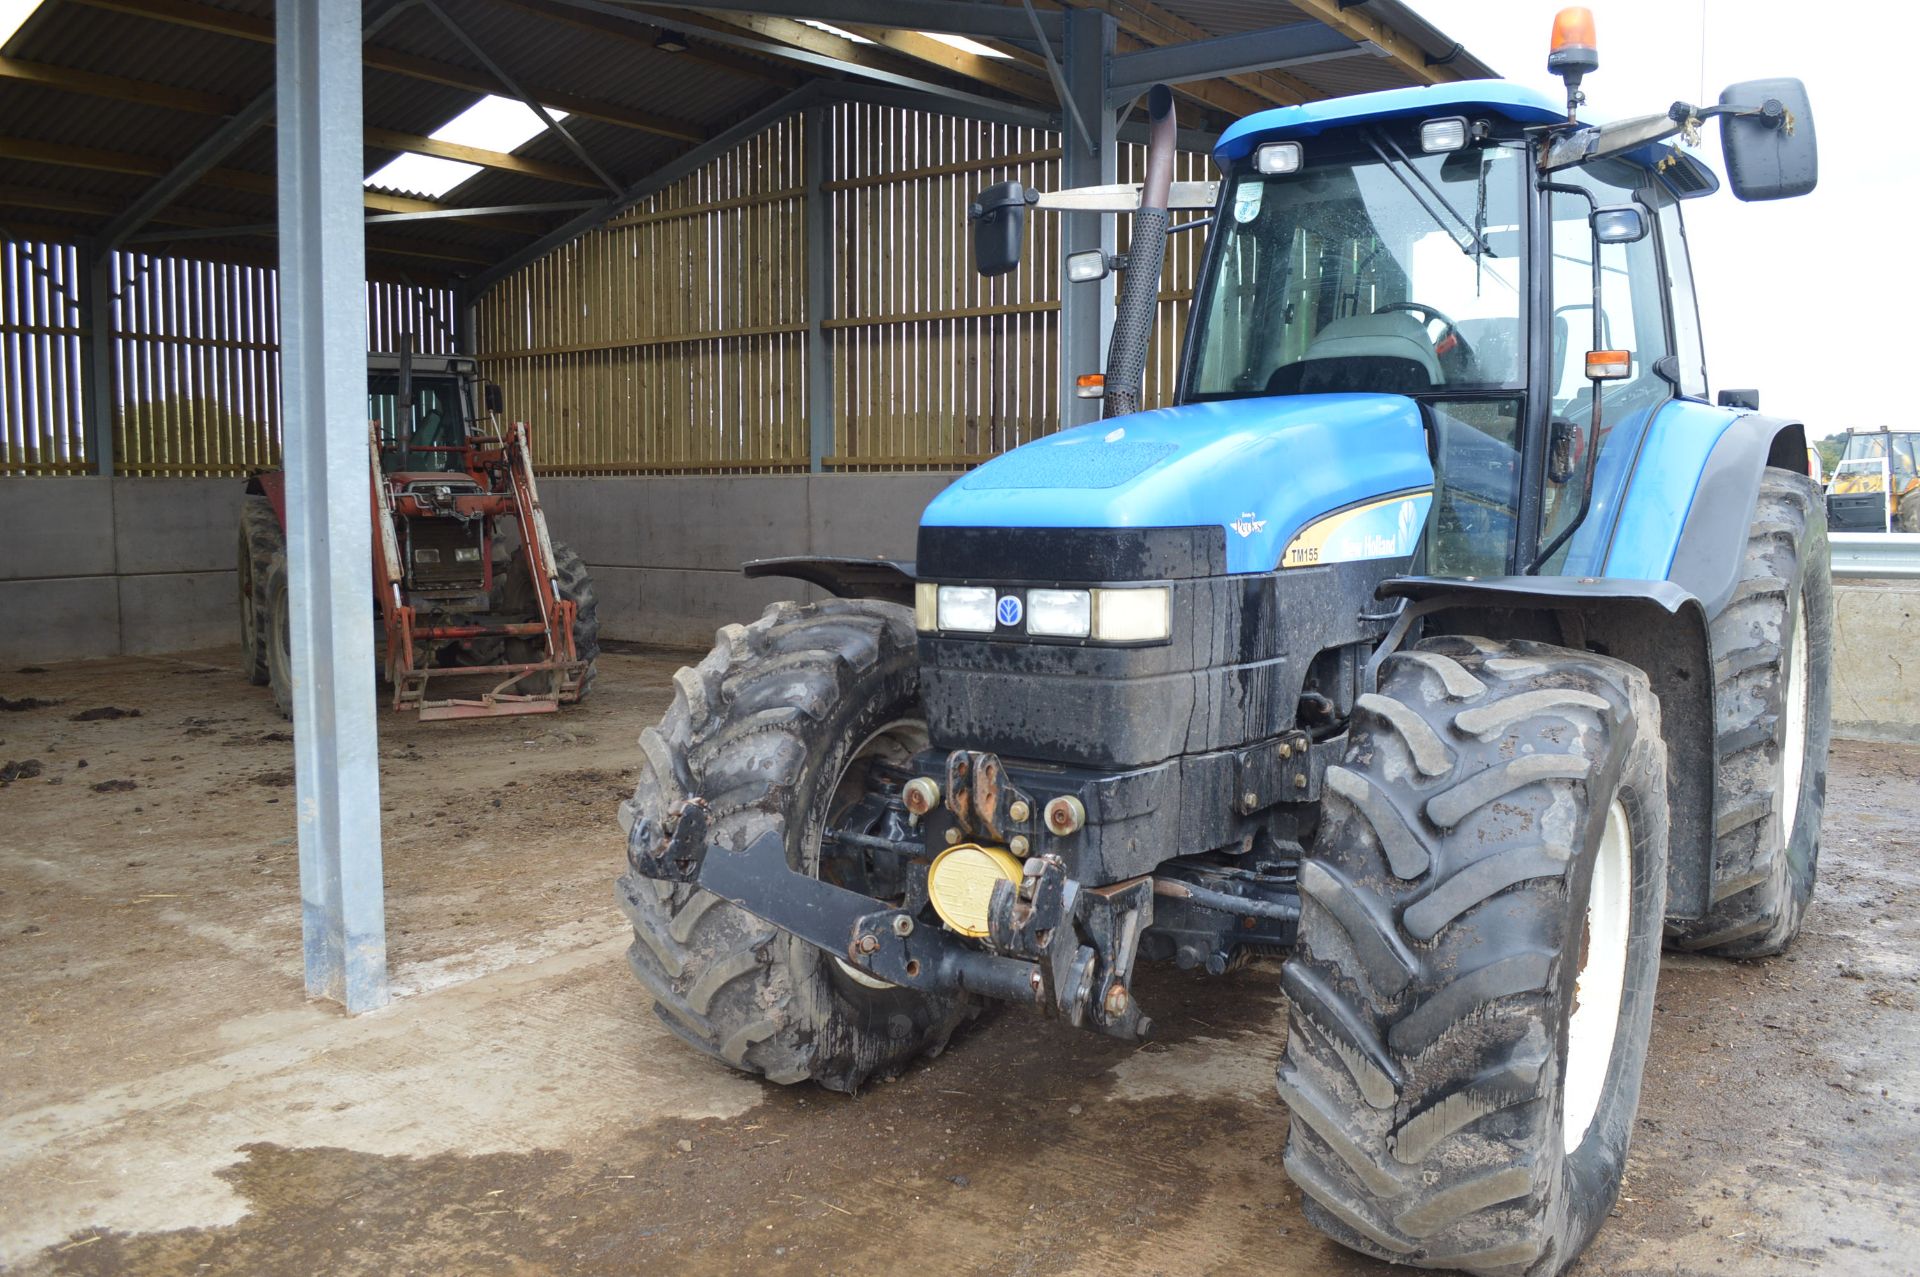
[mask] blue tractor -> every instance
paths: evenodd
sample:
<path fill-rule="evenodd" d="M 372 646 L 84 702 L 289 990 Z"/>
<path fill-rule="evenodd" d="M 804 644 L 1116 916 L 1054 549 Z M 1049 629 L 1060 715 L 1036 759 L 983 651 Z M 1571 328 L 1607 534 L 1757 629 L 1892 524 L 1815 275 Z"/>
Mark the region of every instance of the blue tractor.
<path fill-rule="evenodd" d="M 1141 369 L 1173 206 L 1197 203 L 1191 183 L 1173 196 L 1171 96 L 1156 89 L 1146 182 L 1119 191 L 1133 225 L 1099 420 L 1000 455 L 953 484 L 924 511 L 915 562 L 780 559 L 747 570 L 805 578 L 837 597 L 722 628 L 710 656 L 677 674 L 671 710 L 645 733 L 619 897 L 636 931 L 630 961 L 668 1027 L 698 1049 L 750 1074 L 848 1091 L 937 1051 L 987 1004 L 1015 1002 L 1127 1040 L 1150 1031 L 1133 979 L 1143 961 L 1221 972 L 1280 951 L 1291 1022 L 1277 1081 L 1292 1118 L 1284 1162 L 1314 1223 L 1349 1248 L 1392 1261 L 1500 1274 L 1557 1274 L 1580 1254 L 1614 1204 L 1634 1121 L 1662 946 L 1734 956 L 1778 954 L 1798 932 L 1814 883 L 1826 772 L 1832 621 L 1824 510 L 1799 422 L 1761 415 L 1750 390 L 1710 402 L 1680 206 L 1719 187 L 1713 172 L 1667 140 L 1719 119 L 1728 181 L 1743 200 L 1799 195 L 1814 185 L 1814 122 L 1797 80 L 1735 84 L 1716 104 L 1598 127 L 1575 118 L 1593 51 L 1577 14 L 1562 23 L 1553 53 L 1569 102 L 1496 80 L 1387 92 L 1254 114 L 1220 136 L 1208 242 L 1173 406 L 1138 412 Z M 1113 191 L 1043 197 L 1009 182 L 975 202 L 977 265 L 1011 269 L 1030 209 L 1095 207 Z"/>

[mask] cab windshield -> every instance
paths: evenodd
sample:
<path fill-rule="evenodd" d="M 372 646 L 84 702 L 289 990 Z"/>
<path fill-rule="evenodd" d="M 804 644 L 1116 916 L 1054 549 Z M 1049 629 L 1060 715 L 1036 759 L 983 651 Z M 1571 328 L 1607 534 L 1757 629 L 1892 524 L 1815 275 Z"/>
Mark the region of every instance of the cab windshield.
<path fill-rule="evenodd" d="M 464 437 L 464 418 L 461 408 L 462 388 L 457 378 L 415 375 L 411 379 L 412 408 L 408 442 L 411 453 L 405 468 L 416 471 L 458 470 L 461 460 L 455 453 L 426 450 L 458 448 Z M 390 473 L 400 467 L 399 441 L 400 399 L 399 376 L 395 375 L 370 375 L 368 417 L 379 424 L 383 470 Z"/>
<path fill-rule="evenodd" d="M 1304 140 L 1305 165 L 1296 173 L 1263 177 L 1247 165 L 1233 176 L 1216 233 L 1221 235 L 1191 356 L 1187 399 L 1202 400 L 1297 393 L 1358 392 L 1417 394 L 1444 388 L 1513 386 L 1520 382 L 1523 359 L 1522 195 L 1526 173 L 1525 148 L 1492 143 L 1441 154 L 1421 154 L 1415 138 L 1382 133 L 1340 141 L 1332 136 Z"/>

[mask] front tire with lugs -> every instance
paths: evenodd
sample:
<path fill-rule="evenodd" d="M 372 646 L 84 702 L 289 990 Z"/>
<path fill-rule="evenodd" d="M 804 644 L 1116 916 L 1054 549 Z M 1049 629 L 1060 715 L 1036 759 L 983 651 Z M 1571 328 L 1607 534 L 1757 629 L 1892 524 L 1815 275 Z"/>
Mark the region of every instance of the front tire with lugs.
<path fill-rule="evenodd" d="M 620 811 L 631 849 L 658 841 L 690 798 L 708 803 L 710 856 L 737 852 L 771 829 L 782 834 L 792 868 L 820 876 L 824 831 L 844 818 L 862 784 L 862 769 L 898 766 L 926 742 L 911 610 L 872 600 L 832 600 L 808 606 L 776 603 L 752 626 L 726 625 L 706 659 L 674 674 L 674 701 L 662 721 L 640 736 L 643 757 L 633 798 Z M 784 1084 L 811 1079 L 828 1089 L 852 1092 L 871 1076 L 895 1073 L 922 1054 L 937 1054 L 978 1005 L 968 998 L 924 994 L 867 980 L 824 952 L 697 886 L 665 884 L 630 868 L 617 883 L 617 899 L 634 926 L 630 963 L 666 1025 L 689 1044 L 733 1067 Z"/>
<path fill-rule="evenodd" d="M 1347 1247 L 1397 1263 L 1534 1277 L 1561 1272 L 1589 1242 L 1618 1194 L 1650 1030 L 1666 884 L 1667 796 L 1658 704 L 1640 670 L 1609 658 L 1542 644 L 1448 637 L 1426 641 L 1383 662 L 1378 692 L 1360 698 L 1345 763 L 1328 770 L 1322 824 L 1299 870 L 1303 905 L 1298 948 L 1282 977 L 1290 1003 L 1290 1034 L 1277 1079 L 1292 1120 L 1285 1161 L 1310 1221 Z"/>

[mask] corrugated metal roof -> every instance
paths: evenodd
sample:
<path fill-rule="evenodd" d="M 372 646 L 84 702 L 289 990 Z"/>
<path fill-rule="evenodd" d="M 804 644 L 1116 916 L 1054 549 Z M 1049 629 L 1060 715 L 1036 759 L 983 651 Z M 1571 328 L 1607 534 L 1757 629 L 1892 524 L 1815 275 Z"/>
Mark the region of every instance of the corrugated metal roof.
<path fill-rule="evenodd" d="M 655 51 L 652 25 L 621 23 L 546 0 L 437 0 L 467 38 L 450 30 L 425 6 L 411 6 L 369 41 L 377 49 L 445 65 L 454 84 L 370 65 L 363 84 L 368 127 L 425 136 L 466 107 L 493 79 L 469 39 L 523 86 L 600 102 L 609 110 L 676 123 L 709 137 L 773 101 L 816 69 L 703 39 L 698 17 L 676 26 L 694 41 L 691 54 Z M 0 77 L 0 136 L 54 148 L 116 151 L 170 166 L 219 128 L 223 118 L 211 110 L 245 103 L 272 86 L 271 0 L 154 0 L 154 11 L 194 17 L 196 25 L 130 12 L 141 0 L 117 0 L 112 9 L 84 0 L 55 0 L 38 10 L 7 45 L 5 55 L 24 62 L 139 81 L 197 95 L 193 109 L 119 100 Z M 0 150 L 0 223 L 97 229 L 109 214 L 36 207 L 64 201 L 84 209 L 116 210 L 151 185 L 152 176 L 108 172 L 79 163 L 12 158 Z M 1151 3 L 1096 0 L 1151 43 L 1177 43 L 1183 25 L 1221 36 L 1314 20 L 1294 5 L 1263 0 L 1159 0 L 1159 20 Z M 183 196 L 169 216 L 189 222 L 269 223 L 273 218 L 274 138 L 264 129 L 235 148 L 219 167 L 260 191 L 205 180 Z M 498 261 L 569 214 L 520 214 L 524 228 L 453 220 L 380 226 L 369 239 L 374 257 L 395 246 Z M 640 180 L 693 145 L 688 140 L 575 114 L 568 126 L 598 165 L 624 184 Z M 442 199 L 453 207 L 596 199 L 595 188 L 485 167 Z M 1416 78 L 1399 61 L 1363 54 L 1288 67 L 1286 73 L 1329 97 L 1408 84 Z M 1487 75 L 1488 69 L 1397 0 L 1366 0 L 1347 9 L 1386 23 L 1433 59 L 1447 57 L 1456 73 Z M 581 162 L 561 137 L 546 132 L 519 149 L 522 156 L 579 170 Z M 966 86 L 983 97 L 1006 95 L 926 64 L 901 61 L 922 78 Z M 397 256 L 392 260 L 464 276 L 475 268 L 455 262 Z M 369 173 L 395 153 L 369 147 Z M 264 239 L 235 240 L 258 252 Z"/>

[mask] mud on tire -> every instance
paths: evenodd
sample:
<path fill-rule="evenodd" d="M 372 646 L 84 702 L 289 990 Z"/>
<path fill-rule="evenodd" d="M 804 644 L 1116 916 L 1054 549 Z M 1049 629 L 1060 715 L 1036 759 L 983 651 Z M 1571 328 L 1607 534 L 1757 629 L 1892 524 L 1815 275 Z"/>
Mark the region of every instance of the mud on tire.
<path fill-rule="evenodd" d="M 1394 1262 L 1491 1274 L 1555 1274 L 1576 1257 L 1606 1216 L 1619 1189 L 1650 1028 L 1666 884 L 1667 793 L 1658 706 L 1641 671 L 1607 658 L 1536 643 L 1441 637 L 1385 660 L 1378 693 L 1360 698 L 1346 762 L 1328 770 L 1322 827 L 1302 864 L 1300 944 L 1284 973 L 1291 1027 L 1277 1082 L 1292 1115 L 1285 1164 L 1315 1225 L 1349 1248 Z M 1582 971 L 1589 951 L 1617 954 L 1618 1000 L 1603 995 L 1604 962 Z M 1597 1013 L 1574 1023 L 1576 975 Z M 1568 1086 L 1569 1062 L 1584 1060 L 1577 1084 Z M 1566 1115 L 1570 1096 L 1591 1115 Z"/>
<path fill-rule="evenodd" d="M 1669 940 L 1675 947 L 1737 958 L 1780 954 L 1799 932 L 1814 887 L 1822 826 L 1830 731 L 1830 682 L 1833 636 L 1832 586 L 1824 501 L 1818 487 L 1806 476 L 1771 468 L 1764 472 L 1740 577 L 1730 600 L 1712 622 L 1711 637 L 1716 686 L 1716 761 L 1713 902 L 1704 918 L 1669 923 Z"/>
<path fill-rule="evenodd" d="M 621 825 L 642 845 L 658 837 L 681 802 L 696 795 L 708 801 L 712 855 L 740 849 L 770 829 L 783 833 L 791 866 L 817 874 L 823 829 L 836 787 L 854 751 L 889 727 L 922 719 L 911 610 L 871 600 L 833 600 L 813 605 L 776 604 L 751 626 L 724 626 L 707 658 L 674 674 L 674 702 L 659 725 L 641 734 L 643 758 L 634 796 L 621 810 Z M 702 889 L 653 881 L 629 870 L 618 880 L 616 897 L 635 928 L 629 959 L 666 1025 L 691 1045 L 735 1068 L 786 1084 L 812 1079 L 828 1089 L 852 1092 L 871 1076 L 896 1072 L 922 1054 L 938 1054 L 956 1028 L 978 1012 L 975 1001 L 858 984 L 821 951 Z"/>

